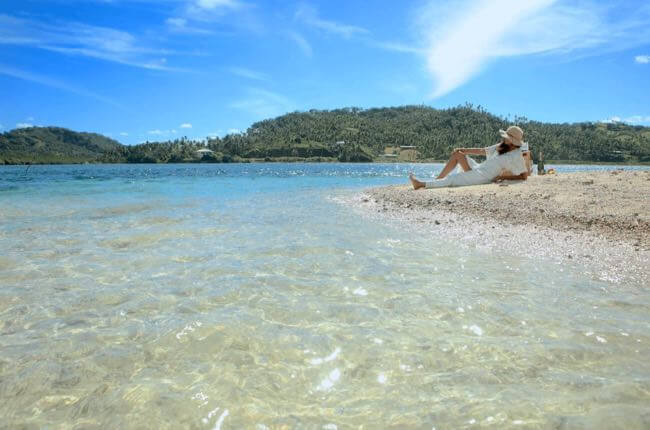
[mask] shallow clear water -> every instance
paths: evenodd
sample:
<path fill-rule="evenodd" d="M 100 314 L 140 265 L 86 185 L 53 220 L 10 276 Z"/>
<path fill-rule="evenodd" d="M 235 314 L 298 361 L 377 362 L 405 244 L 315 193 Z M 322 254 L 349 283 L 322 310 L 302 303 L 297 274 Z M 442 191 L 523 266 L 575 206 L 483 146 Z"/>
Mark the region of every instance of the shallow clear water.
<path fill-rule="evenodd" d="M 244 164 L 236 165 L 141 165 L 0 167 L 0 414 L 3 426 L 37 428 L 350 428 L 460 428 L 478 426 L 538 428 L 649 428 L 650 419 L 650 293 L 645 289 L 593 280 L 576 269 L 467 249 L 456 243 L 365 217 L 339 201 L 367 186 L 404 183 L 407 171 L 429 177 L 439 165 L 345 164 Z M 561 171 L 604 168 L 593 166 L 561 166 Z"/>

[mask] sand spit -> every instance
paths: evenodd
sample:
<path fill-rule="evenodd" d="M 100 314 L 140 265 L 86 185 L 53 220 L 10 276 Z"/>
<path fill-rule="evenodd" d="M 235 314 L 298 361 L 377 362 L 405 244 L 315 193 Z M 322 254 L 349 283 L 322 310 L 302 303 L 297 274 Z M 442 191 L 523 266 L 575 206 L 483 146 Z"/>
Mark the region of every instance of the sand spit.
<path fill-rule="evenodd" d="M 568 264 L 583 269 L 598 279 L 646 285 L 650 276 L 650 171 L 612 171 L 608 172 L 587 172 L 540 176 L 534 176 L 524 181 L 459 188 L 414 190 L 408 185 L 370 189 L 355 197 L 357 203 L 369 213 L 399 221 L 412 228 L 425 229 L 449 239 L 456 238 L 467 245 L 495 250 L 503 250 L 530 257 L 551 258 L 556 264 Z"/>

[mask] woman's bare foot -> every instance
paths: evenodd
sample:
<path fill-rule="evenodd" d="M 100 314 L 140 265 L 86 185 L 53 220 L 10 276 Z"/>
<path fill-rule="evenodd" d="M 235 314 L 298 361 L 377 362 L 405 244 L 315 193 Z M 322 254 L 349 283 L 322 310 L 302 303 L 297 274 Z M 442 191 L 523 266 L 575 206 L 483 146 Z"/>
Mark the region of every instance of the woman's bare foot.
<path fill-rule="evenodd" d="M 425 183 L 420 181 L 416 179 L 413 173 L 410 173 L 409 175 L 409 179 L 415 191 L 416 190 L 423 188 L 427 185 Z"/>

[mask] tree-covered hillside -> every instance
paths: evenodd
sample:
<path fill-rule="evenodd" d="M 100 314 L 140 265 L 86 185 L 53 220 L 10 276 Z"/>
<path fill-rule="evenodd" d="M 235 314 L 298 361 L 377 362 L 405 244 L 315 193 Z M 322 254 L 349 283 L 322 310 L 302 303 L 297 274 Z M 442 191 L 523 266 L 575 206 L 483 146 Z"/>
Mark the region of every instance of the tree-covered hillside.
<path fill-rule="evenodd" d="M 29 128 L 16 129 L 6 133 L 0 134 L 0 164 L 49 163 L 72 163 L 95 162 L 107 152 L 123 146 L 116 141 L 95 133 L 75 132 L 67 129 L 56 127 L 31 127 Z"/>
<path fill-rule="evenodd" d="M 411 106 L 362 110 L 357 108 L 351 108 L 328 111 L 314 111 L 288 114 L 274 119 L 262 121 L 252 125 L 243 138 L 249 147 L 256 148 L 263 153 L 263 149 L 305 142 L 330 143 L 338 141 L 344 141 L 370 148 L 376 156 L 388 146 L 416 145 L 421 158 L 436 159 L 446 159 L 454 147 L 483 147 L 496 143 L 498 129 L 503 129 L 512 124 L 520 125 L 525 131 L 525 139 L 536 154 L 543 149 L 546 159 L 578 161 L 650 162 L 650 128 L 617 123 L 609 124 L 599 123 L 553 124 L 531 121 L 519 116 L 510 121 L 490 114 L 482 109 L 468 106 L 439 110 L 423 106 Z"/>
<path fill-rule="evenodd" d="M 423 106 L 411 106 L 369 109 L 349 108 L 327 111 L 315 110 L 291 113 L 255 123 L 244 133 L 227 135 L 222 138 L 211 138 L 206 141 L 192 141 L 185 138 L 166 142 L 151 142 L 125 147 L 115 141 L 96 134 L 80 133 L 54 127 L 21 129 L 0 135 L 0 163 L 124 162 L 129 163 L 224 162 L 257 160 L 278 161 L 370 161 L 378 159 L 386 147 L 405 146 L 417 146 L 418 159 L 433 160 L 446 159 L 454 147 L 484 147 L 495 143 L 498 137 L 497 131 L 513 124 L 521 125 L 535 157 L 543 150 L 546 160 L 558 160 L 570 162 L 650 163 L 650 128 L 617 123 L 548 124 L 516 117 L 510 121 L 469 105 L 441 110 Z"/>

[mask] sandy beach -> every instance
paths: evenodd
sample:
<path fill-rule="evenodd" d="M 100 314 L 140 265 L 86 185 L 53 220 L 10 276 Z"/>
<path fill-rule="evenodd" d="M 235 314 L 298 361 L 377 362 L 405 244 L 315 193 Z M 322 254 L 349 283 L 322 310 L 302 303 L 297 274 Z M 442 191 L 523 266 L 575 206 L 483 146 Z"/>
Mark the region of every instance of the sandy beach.
<path fill-rule="evenodd" d="M 469 187 L 413 190 L 409 185 L 370 189 L 358 196 L 360 205 L 373 213 L 407 223 L 415 228 L 425 228 L 448 237 L 455 237 L 469 245 L 504 250 L 532 257 L 549 257 L 559 264 L 583 265 L 594 277 L 601 279 L 646 284 L 650 273 L 648 269 L 650 250 L 650 171 L 617 171 L 606 172 L 587 172 L 529 177 L 528 181 L 517 181 Z"/>

